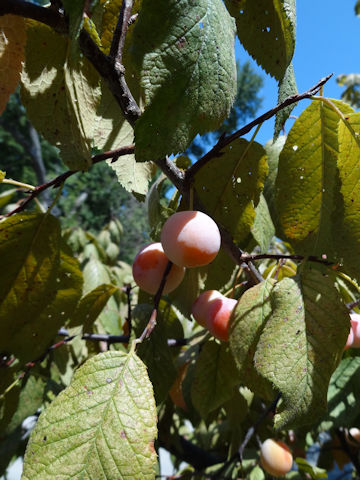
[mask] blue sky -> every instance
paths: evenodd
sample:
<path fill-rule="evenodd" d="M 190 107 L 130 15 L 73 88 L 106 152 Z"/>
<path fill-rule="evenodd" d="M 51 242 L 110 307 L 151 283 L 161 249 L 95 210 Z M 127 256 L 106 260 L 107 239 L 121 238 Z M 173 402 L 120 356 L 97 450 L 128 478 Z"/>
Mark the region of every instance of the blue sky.
<path fill-rule="evenodd" d="M 297 40 L 293 61 L 296 79 L 299 92 L 303 92 L 316 83 L 323 77 L 330 73 L 335 74 L 324 87 L 324 96 L 339 99 L 343 89 L 336 84 L 336 76 L 342 73 L 360 73 L 360 58 L 359 54 L 360 34 L 360 17 L 356 17 L 354 13 L 355 0 L 344 0 L 340 2 L 336 0 L 297 0 Z M 259 94 L 263 97 L 262 106 L 258 113 L 259 115 L 275 106 L 277 102 L 277 82 L 264 72 L 238 43 L 236 50 L 237 57 L 242 64 L 249 58 L 254 69 L 264 78 L 264 87 Z M 264 123 L 259 132 L 256 140 L 263 144 L 272 137 L 275 120 L 271 119 Z M 304 99 L 294 110 L 292 114 L 298 116 L 310 102 Z M 290 119 L 286 125 L 286 132 L 290 129 L 292 122 Z"/>

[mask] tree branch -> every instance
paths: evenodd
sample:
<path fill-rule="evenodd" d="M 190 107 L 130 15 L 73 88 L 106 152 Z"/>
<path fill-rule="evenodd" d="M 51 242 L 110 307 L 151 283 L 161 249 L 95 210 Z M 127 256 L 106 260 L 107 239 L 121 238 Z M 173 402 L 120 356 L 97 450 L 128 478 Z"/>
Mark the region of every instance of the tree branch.
<path fill-rule="evenodd" d="M 1 0 L 0 9 L 0 16 L 6 14 L 12 14 L 35 20 L 45 24 L 49 26 L 59 33 L 63 34 L 68 32 L 68 27 L 64 16 L 59 12 L 52 8 L 48 8 L 37 5 L 37 4 L 22 0 Z"/>
<path fill-rule="evenodd" d="M 10 212 L 1 217 L 9 217 L 24 210 L 27 205 L 42 192 L 52 187 L 58 187 L 64 182 L 71 176 L 78 172 L 80 170 L 70 170 L 58 176 L 50 181 L 45 183 L 41 185 L 36 186 L 26 199 L 21 202 L 19 206 Z M 92 163 L 95 164 L 103 161 L 112 157 L 114 162 L 121 156 L 129 154 L 134 152 L 134 145 L 129 145 L 127 146 L 121 147 L 115 150 L 96 155 L 92 157 Z"/>
<path fill-rule="evenodd" d="M 319 92 L 322 86 L 331 78 L 333 74 L 330 74 L 322 79 L 307 91 L 300 94 L 293 95 L 287 98 L 281 103 L 276 106 L 229 136 L 221 136 L 215 146 L 195 163 L 186 171 L 185 177 L 185 181 L 191 183 L 196 173 L 207 163 L 212 159 L 221 155 L 221 150 L 226 146 L 247 133 L 254 127 L 262 123 L 278 113 L 281 110 L 292 104 L 315 95 Z"/>
<path fill-rule="evenodd" d="M 261 260 L 262 259 L 267 259 L 284 260 L 289 259 L 297 261 L 302 261 L 304 260 L 323 264 L 329 266 L 335 264 L 333 262 L 313 256 L 307 256 L 287 254 L 250 254 L 243 252 L 240 258 L 245 262 Z"/>
<path fill-rule="evenodd" d="M 111 46 L 110 51 L 110 58 L 112 59 L 115 68 L 120 68 L 117 66 L 122 66 L 122 56 L 125 43 L 126 34 L 128 29 L 131 13 L 133 6 L 134 0 L 123 0 L 117 24 L 113 37 Z"/>
<path fill-rule="evenodd" d="M 117 101 L 127 121 L 133 126 L 135 122 L 140 116 L 141 112 L 127 85 L 124 75 L 124 69 L 115 69 L 112 60 L 101 51 L 94 42 L 86 30 L 82 29 L 80 33 L 79 40 L 80 47 L 82 52 L 98 72 L 102 78 L 106 81 L 110 90 Z"/>
<path fill-rule="evenodd" d="M 80 33 L 79 38 L 79 43 L 81 50 L 84 55 L 91 63 L 100 75 L 107 83 L 111 92 L 114 96 L 123 112 L 125 117 L 132 126 L 141 114 L 140 110 L 128 87 L 123 74 L 125 69 L 116 69 L 111 59 L 101 51 L 91 38 L 87 31 L 83 28 Z M 54 29 L 57 33 L 68 34 L 68 27 L 65 17 L 60 12 L 53 9 L 44 7 L 22 0 L 1 0 L 0 11 L 0 15 L 10 13 L 27 18 L 31 18 L 47 25 Z"/>

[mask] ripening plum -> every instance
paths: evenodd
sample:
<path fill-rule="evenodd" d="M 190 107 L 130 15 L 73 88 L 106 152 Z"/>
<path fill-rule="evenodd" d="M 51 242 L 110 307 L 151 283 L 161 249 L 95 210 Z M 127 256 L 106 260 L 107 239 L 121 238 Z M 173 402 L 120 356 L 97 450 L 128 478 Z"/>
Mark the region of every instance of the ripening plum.
<path fill-rule="evenodd" d="M 158 243 L 152 243 L 144 247 L 139 251 L 134 260 L 132 270 L 133 276 L 135 281 L 140 288 L 150 294 L 155 294 L 159 287 L 165 270 L 169 260 L 163 250 L 161 243 L 157 242 Z M 165 294 L 174 290 L 182 281 L 185 273 L 185 268 L 173 264 L 167 277 L 163 292 Z"/>
<path fill-rule="evenodd" d="M 229 337 L 229 322 L 231 314 L 237 302 L 235 299 L 227 298 L 219 292 L 215 290 L 209 290 L 204 292 L 197 298 L 192 307 L 192 313 L 195 319 L 199 324 L 208 329 L 213 336 L 223 341 L 228 341 Z"/>
<path fill-rule="evenodd" d="M 360 348 L 360 314 L 359 314 L 354 313 L 350 314 L 351 327 L 345 347 L 345 349 L 350 348 Z"/>
<path fill-rule="evenodd" d="M 358 450 L 360 447 L 360 431 L 358 428 L 354 427 L 351 427 L 346 434 L 346 439 L 348 443 L 352 446 L 357 448 Z"/>
<path fill-rule="evenodd" d="M 214 221 L 207 215 L 199 211 L 183 211 L 176 213 L 168 218 L 163 227 L 161 234 L 161 242 L 165 253 L 174 264 L 185 267 L 195 267 L 209 264 L 216 256 L 220 248 L 221 240 L 219 229 Z"/>
<path fill-rule="evenodd" d="M 264 470 L 271 475 L 276 477 L 283 476 L 291 470 L 293 462 L 293 458 L 291 452 L 289 448 L 285 443 L 269 438 L 263 442 L 260 452 L 260 463 Z"/>

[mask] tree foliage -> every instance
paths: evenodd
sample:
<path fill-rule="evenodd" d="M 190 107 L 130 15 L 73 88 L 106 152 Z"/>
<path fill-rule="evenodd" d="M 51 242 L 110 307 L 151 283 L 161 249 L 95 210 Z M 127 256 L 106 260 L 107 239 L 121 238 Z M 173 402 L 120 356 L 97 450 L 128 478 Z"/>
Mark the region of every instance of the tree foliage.
<path fill-rule="evenodd" d="M 0 174 L 1 183 L 12 188 L 1 192 L 0 255 L 1 374 L 0 379 L 0 470 L 2 474 L 13 459 L 24 455 L 23 479 L 82 479 L 154 478 L 158 472 L 157 451 L 160 446 L 170 451 L 179 478 L 266 478 L 258 460 L 258 442 L 272 436 L 292 444 L 296 466 L 286 478 L 325 478 L 335 463 L 350 463 L 360 475 L 359 450 L 347 430 L 360 421 L 358 404 L 358 357 L 355 349 L 344 349 L 350 330 L 350 312 L 358 311 L 360 272 L 359 116 L 346 102 L 317 96 L 327 77 L 302 94 L 297 94 L 292 58 L 295 46 L 296 1 L 162 0 L 55 1 L 50 5 L 3 0 L 0 6 L 0 101 L 3 108 L 18 85 L 27 116 L 14 95 L 1 121 L 4 130 L 13 117 L 19 119 L 22 146 L 10 142 L 11 128 L 0 132 L 0 138 L 20 156 L 27 153 L 30 120 L 47 143 L 46 166 L 55 176 L 41 184 L 33 174 L 28 176 L 20 158 L 9 179 L 7 159 Z M 222 248 L 212 264 L 188 269 L 181 285 L 169 295 L 162 295 L 161 284 L 153 297 L 134 285 L 130 264 L 142 235 L 158 242 L 163 224 L 174 211 L 200 209 L 215 219 L 222 236 Z M 230 320 L 229 343 L 220 341 L 193 320 L 191 306 L 202 291 L 214 289 L 237 300 Z M 234 42 L 236 36 L 259 65 L 278 82 L 277 107 L 239 129 L 238 121 L 255 112 L 259 102 L 255 94 L 259 81 L 246 65 L 236 68 Z M 249 141 L 242 136 L 276 114 L 274 141 L 264 146 L 256 141 L 257 127 Z M 311 99 L 286 138 L 278 136 L 296 101 Z M 124 190 L 142 202 L 148 213 L 147 225 L 142 224 L 131 200 L 122 215 Z M 186 155 L 196 135 L 206 134 L 207 153 L 192 148 L 193 164 Z M 39 193 L 56 190 L 45 207 L 37 201 Z M 246 109 L 235 92 L 247 88 L 250 106 Z M 33 414 L 38 418 L 26 434 L 26 420 Z M 128 238 L 127 257 L 121 256 L 122 240 Z M 106 197 L 113 207 L 110 216 L 103 206 Z M 83 228 L 74 226 L 74 219 L 82 219 Z M 64 165 L 60 168 L 55 146 Z M 316 462 L 310 453 L 317 449 Z"/>

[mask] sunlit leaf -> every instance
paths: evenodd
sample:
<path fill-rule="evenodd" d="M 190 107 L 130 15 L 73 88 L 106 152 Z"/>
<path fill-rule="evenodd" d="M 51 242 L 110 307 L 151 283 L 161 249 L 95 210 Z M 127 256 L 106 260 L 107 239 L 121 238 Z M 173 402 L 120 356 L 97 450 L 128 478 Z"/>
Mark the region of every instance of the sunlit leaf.
<path fill-rule="evenodd" d="M 62 159 L 69 168 L 74 170 L 78 169 L 87 170 L 91 164 L 91 155 L 96 109 L 100 99 L 99 77 L 95 70 L 88 61 L 72 48 L 68 39 L 54 32 L 49 26 L 33 21 L 28 21 L 28 39 L 26 49 L 26 59 L 21 79 L 22 83 L 22 100 L 27 110 L 27 114 L 35 128 L 51 143 L 60 148 Z"/>
<path fill-rule="evenodd" d="M 77 478 L 117 480 L 123 478 L 153 479 L 156 456 L 153 444 L 157 434 L 155 405 L 152 388 L 144 365 L 134 353 L 106 352 L 90 359 L 76 372 L 70 386 L 60 393 L 47 409 L 42 413 L 32 434 L 26 451 L 22 480 L 58 479 L 59 472 L 68 478 Z"/>
<path fill-rule="evenodd" d="M 254 207 L 258 204 L 268 169 L 265 152 L 262 146 L 256 142 L 251 143 L 244 139 L 239 139 L 223 150 L 223 155 L 210 160 L 195 174 L 195 189 L 201 201 L 207 208 L 207 212 L 218 222 L 224 226 L 233 237 L 236 242 L 240 243 L 246 240 L 255 219 L 256 213 Z"/>
<path fill-rule="evenodd" d="M 334 258 L 332 223 L 332 215 L 338 202 L 337 191 L 337 163 L 338 148 L 337 127 L 339 120 L 338 114 L 328 105 L 320 101 L 314 101 L 311 105 L 302 113 L 290 131 L 280 157 L 276 182 L 276 207 L 283 232 L 288 240 L 298 253 L 317 255 L 327 254 L 328 258 Z M 341 102 L 334 100 L 332 101 L 344 114 L 352 111 L 351 107 Z"/>
<path fill-rule="evenodd" d="M 20 16 L 8 15 L 4 15 L 0 17 L 0 115 L 3 111 L 8 101 L 10 94 L 14 92 L 20 80 L 20 73 L 22 69 L 22 63 L 24 60 L 24 53 L 26 41 L 26 32 L 24 19 Z"/>
<path fill-rule="evenodd" d="M 345 267 L 348 272 L 360 279 L 360 257 L 359 253 L 360 243 L 360 196 L 359 192 L 360 184 L 360 174 L 359 170 L 360 154 L 360 140 L 358 136 L 360 133 L 360 114 L 346 114 L 347 121 L 346 125 L 342 120 L 339 124 L 339 145 L 338 168 L 341 184 L 340 188 L 342 200 L 335 217 L 336 218 L 333 238 L 336 243 L 339 257 L 342 258 Z"/>
<path fill-rule="evenodd" d="M 220 0 L 193 2 L 189 0 L 181 0 L 170 3 L 165 0 L 144 0 L 141 10 L 134 29 L 132 51 L 134 63 L 141 69 L 141 82 L 145 95 L 145 112 L 135 124 L 136 158 L 141 161 L 158 159 L 168 154 L 184 151 L 198 133 L 216 129 L 228 115 L 236 94 L 236 69 L 234 55 L 234 23 Z"/>

